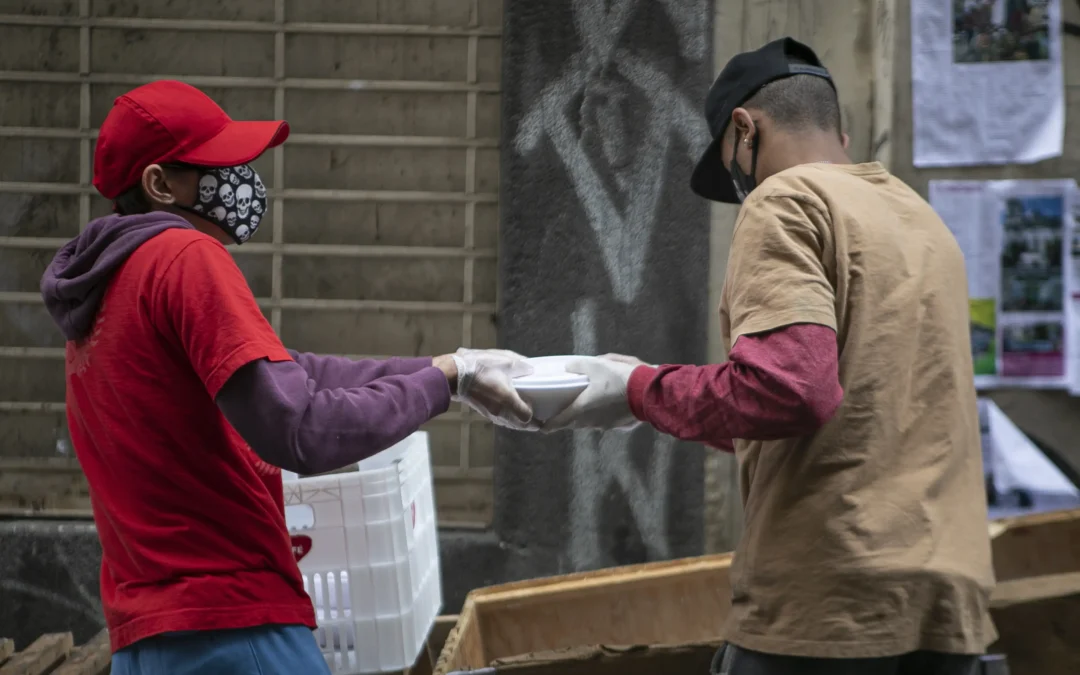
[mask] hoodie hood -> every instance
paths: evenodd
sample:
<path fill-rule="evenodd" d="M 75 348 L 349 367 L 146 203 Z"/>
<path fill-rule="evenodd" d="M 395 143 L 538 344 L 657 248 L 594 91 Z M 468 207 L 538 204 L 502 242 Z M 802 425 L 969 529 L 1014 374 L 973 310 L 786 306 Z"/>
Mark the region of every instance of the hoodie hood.
<path fill-rule="evenodd" d="M 41 282 L 41 292 L 47 309 L 67 340 L 80 340 L 89 334 L 111 278 L 115 272 L 140 245 L 168 229 L 177 228 L 194 229 L 188 221 L 174 214 L 159 211 L 146 214 L 126 216 L 112 215 L 93 220 L 80 235 L 63 246 L 57 253 L 45 272 Z"/>

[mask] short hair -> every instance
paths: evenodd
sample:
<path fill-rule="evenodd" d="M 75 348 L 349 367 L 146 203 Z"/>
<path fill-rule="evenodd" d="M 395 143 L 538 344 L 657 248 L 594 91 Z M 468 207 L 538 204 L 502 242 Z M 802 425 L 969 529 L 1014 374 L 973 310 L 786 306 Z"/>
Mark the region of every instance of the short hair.
<path fill-rule="evenodd" d="M 120 215 L 134 215 L 150 213 L 152 206 L 143 189 L 140 175 L 140 182 L 119 195 L 114 201 L 115 212 Z M 161 166 L 167 174 L 173 173 L 176 169 L 181 168 L 179 165 L 163 164 Z"/>
<path fill-rule="evenodd" d="M 791 130 L 805 130 L 813 128 L 840 133 L 842 123 L 840 106 L 837 93 L 830 81 L 815 75 L 798 74 L 772 81 L 757 91 L 742 107 L 759 109 L 766 113 L 776 124 Z M 806 63 L 796 59 L 790 59 L 792 64 Z"/>
<path fill-rule="evenodd" d="M 136 185 L 118 196 L 114 201 L 115 212 L 120 215 L 130 215 L 145 214 L 151 212 L 151 206 L 143 191 L 141 185 Z"/>

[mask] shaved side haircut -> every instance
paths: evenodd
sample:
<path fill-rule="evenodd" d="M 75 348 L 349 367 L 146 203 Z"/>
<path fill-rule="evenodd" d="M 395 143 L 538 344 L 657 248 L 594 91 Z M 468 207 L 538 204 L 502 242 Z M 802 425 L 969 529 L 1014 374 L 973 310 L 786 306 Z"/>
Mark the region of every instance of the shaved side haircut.
<path fill-rule="evenodd" d="M 743 107 L 761 110 L 780 126 L 794 131 L 816 129 L 841 133 L 841 113 L 837 94 L 830 81 L 817 76 L 800 74 L 787 77 L 766 84 L 745 103 Z M 800 63 L 793 59 L 791 63 Z"/>

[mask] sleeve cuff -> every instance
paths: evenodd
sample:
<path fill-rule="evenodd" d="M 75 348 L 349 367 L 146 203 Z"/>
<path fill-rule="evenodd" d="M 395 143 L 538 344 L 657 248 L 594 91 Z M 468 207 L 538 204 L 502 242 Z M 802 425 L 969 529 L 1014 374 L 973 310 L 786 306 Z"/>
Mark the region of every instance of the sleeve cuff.
<path fill-rule="evenodd" d="M 644 397 L 646 389 L 658 373 L 658 369 L 645 365 L 637 367 L 631 374 L 627 386 L 627 397 L 631 412 L 637 419 L 646 422 L 650 421 L 645 417 L 644 408 Z"/>
<path fill-rule="evenodd" d="M 430 365 L 416 372 L 415 375 L 422 384 L 429 407 L 429 417 L 434 417 L 445 413 L 449 410 L 451 395 L 449 384 L 443 371 Z"/>

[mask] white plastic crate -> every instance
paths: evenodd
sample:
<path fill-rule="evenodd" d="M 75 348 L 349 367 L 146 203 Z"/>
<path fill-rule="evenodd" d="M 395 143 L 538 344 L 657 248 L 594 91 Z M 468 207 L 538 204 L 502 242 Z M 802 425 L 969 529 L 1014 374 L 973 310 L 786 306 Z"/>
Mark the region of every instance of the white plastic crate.
<path fill-rule="evenodd" d="M 413 665 L 442 606 L 437 533 L 427 432 L 417 432 L 397 445 L 359 464 L 358 471 L 301 479 L 285 476 L 284 489 L 287 521 L 304 584 L 316 608 L 318 627 L 315 634 L 333 674 L 342 675 L 396 671 Z"/>

